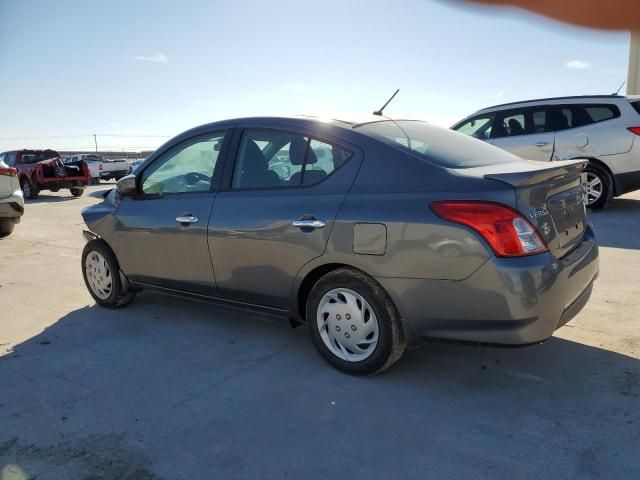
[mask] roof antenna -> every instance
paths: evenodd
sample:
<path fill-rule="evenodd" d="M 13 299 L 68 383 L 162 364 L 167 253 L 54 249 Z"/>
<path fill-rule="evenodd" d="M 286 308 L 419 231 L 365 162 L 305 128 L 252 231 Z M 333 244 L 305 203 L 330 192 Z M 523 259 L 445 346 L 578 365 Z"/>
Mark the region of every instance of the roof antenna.
<path fill-rule="evenodd" d="M 395 92 L 383 106 L 378 110 L 373 112 L 373 115 L 380 116 L 384 115 L 383 114 L 383 111 L 387 106 L 394 98 L 397 94 L 398 94 L 399 90 L 398 88 Z"/>
<path fill-rule="evenodd" d="M 618 95 L 621 90 L 626 83 L 626 80 L 625 83 L 624 81 L 616 92 L 611 95 L 614 96 Z"/>

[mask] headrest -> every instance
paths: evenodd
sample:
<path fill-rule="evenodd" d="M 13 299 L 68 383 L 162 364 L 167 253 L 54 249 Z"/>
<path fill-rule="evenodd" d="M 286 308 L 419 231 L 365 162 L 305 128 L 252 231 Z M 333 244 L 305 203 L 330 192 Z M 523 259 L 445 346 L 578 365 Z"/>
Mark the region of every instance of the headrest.
<path fill-rule="evenodd" d="M 308 143 L 304 137 L 295 137 L 291 142 L 289 149 L 289 155 L 290 161 L 292 165 L 303 165 Z"/>

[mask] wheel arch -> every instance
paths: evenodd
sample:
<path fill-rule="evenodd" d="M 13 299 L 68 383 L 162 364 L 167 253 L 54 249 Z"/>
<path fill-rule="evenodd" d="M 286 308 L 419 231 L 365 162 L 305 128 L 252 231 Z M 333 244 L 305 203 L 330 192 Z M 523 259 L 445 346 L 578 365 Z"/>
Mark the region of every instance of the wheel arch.
<path fill-rule="evenodd" d="M 617 184 L 616 177 L 607 164 L 601 160 L 595 157 L 588 157 L 584 159 L 591 163 L 595 164 L 602 168 L 608 172 L 612 180 L 613 192 L 613 196 L 615 197 L 619 195 L 619 185 Z"/>
<path fill-rule="evenodd" d="M 298 278 L 297 287 L 294 292 L 294 307 L 291 312 L 296 316 L 298 320 L 306 322 L 306 302 L 313 286 L 317 283 L 319 279 L 332 271 L 343 268 L 351 269 L 373 278 L 369 273 L 351 264 L 337 261 L 333 261 L 314 266 L 301 272 Z"/>
<path fill-rule="evenodd" d="M 109 243 L 102 237 L 88 230 L 83 230 L 83 235 L 87 240 L 87 244 L 94 242 L 100 243 L 109 249 L 115 260 L 119 276 L 121 283 L 125 289 L 131 289 L 132 285 L 125 273 L 122 269 L 118 258 L 115 251 Z"/>

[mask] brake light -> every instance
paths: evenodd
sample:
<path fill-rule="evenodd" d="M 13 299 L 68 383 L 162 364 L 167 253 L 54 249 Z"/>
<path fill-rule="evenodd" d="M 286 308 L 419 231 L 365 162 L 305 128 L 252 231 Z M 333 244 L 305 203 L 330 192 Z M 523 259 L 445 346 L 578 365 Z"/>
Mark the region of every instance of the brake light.
<path fill-rule="evenodd" d="M 628 130 L 636 135 L 639 135 L 640 137 L 640 126 L 635 126 L 637 127 L 628 127 Z"/>
<path fill-rule="evenodd" d="M 488 243 L 496 255 L 500 257 L 513 257 L 531 255 L 548 251 L 546 244 L 532 224 L 521 214 L 508 206 L 497 203 L 474 201 L 438 201 L 430 203 L 432 210 L 441 218 L 448 221 L 465 225 L 479 233 Z"/>
<path fill-rule="evenodd" d="M 13 167 L 0 167 L 0 175 L 9 176 L 17 176 L 17 169 Z"/>

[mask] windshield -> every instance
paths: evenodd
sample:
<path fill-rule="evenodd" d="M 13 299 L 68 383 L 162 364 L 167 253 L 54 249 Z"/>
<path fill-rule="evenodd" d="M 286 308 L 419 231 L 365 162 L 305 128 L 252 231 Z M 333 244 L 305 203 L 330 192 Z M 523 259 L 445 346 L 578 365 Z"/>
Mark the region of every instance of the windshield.
<path fill-rule="evenodd" d="M 432 163 L 449 168 L 468 168 L 515 162 L 520 159 L 504 151 L 486 143 L 448 129 L 437 127 L 421 121 L 403 121 L 383 121 L 364 124 L 353 127 L 359 132 L 378 139 L 406 151 L 415 153 Z"/>

